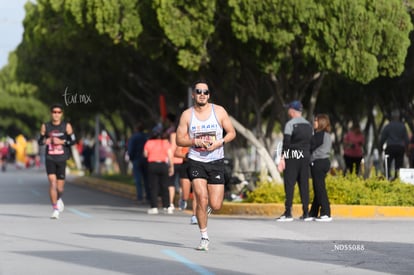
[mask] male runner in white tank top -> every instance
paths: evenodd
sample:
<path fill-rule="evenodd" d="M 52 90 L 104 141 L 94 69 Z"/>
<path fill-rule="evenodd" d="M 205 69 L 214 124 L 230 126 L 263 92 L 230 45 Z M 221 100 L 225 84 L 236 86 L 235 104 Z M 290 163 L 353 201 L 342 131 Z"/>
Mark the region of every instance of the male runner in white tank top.
<path fill-rule="evenodd" d="M 236 136 L 236 132 L 226 111 L 223 107 L 218 105 L 209 103 L 210 93 L 207 82 L 199 81 L 194 84 L 192 94 L 194 105 L 183 112 L 181 116 L 177 130 L 177 145 L 190 148 L 188 155 L 188 176 L 192 182 L 197 204 L 196 214 L 201 235 L 201 241 L 198 250 L 208 250 L 209 239 L 207 232 L 207 222 L 208 218 L 207 211 L 208 205 L 214 210 L 219 210 L 222 206 L 224 195 L 224 165 L 223 161 L 224 155 L 223 145 L 233 140 Z"/>

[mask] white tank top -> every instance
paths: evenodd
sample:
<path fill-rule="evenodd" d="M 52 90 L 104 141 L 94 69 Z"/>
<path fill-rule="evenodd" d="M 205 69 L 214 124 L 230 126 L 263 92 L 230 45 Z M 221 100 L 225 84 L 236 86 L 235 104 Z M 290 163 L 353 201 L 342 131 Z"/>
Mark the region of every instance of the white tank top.
<path fill-rule="evenodd" d="M 211 104 L 212 110 L 210 116 L 204 121 L 197 119 L 193 106 L 192 109 L 192 116 L 190 121 L 189 130 L 189 135 L 191 139 L 195 138 L 200 139 L 213 141 L 223 139 L 223 128 L 219 123 L 215 114 L 214 110 L 214 106 L 215 105 Z M 209 162 L 217 160 L 224 158 L 224 150 L 223 145 L 213 151 L 208 151 L 204 148 L 192 146 L 189 151 L 188 156 L 190 159 L 202 162 Z"/>

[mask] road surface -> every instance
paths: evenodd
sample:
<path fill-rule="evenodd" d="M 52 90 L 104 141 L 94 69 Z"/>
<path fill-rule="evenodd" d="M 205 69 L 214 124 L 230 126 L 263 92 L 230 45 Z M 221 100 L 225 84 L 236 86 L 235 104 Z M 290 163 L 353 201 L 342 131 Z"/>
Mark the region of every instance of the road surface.
<path fill-rule="evenodd" d="M 278 223 L 267 217 L 252 217 L 211 215 L 209 222 L 210 251 L 206 252 L 196 251 L 200 236 L 197 226 L 190 225 L 190 213 L 177 212 L 173 214 L 146 215 L 147 206 L 138 206 L 132 201 L 67 183 L 64 194 L 65 210 L 57 221 L 49 218 L 52 211 L 48 196 L 48 185 L 44 170 L 19 170 L 9 167 L 8 171 L 0 174 L 0 275 L 20 274 L 58 275 L 103 274 L 203 274 L 414 274 L 414 219 L 334 219 L 332 223 L 302 222 Z"/>

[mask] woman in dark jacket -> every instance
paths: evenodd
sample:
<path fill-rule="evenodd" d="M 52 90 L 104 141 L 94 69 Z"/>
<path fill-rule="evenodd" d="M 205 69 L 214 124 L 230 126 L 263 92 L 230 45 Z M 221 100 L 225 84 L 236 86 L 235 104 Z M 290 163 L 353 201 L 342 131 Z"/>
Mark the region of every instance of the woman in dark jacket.
<path fill-rule="evenodd" d="M 314 120 L 314 128 L 315 132 L 311 141 L 311 174 L 314 193 L 314 197 L 309 215 L 315 218 L 316 221 L 331 221 L 330 205 L 326 189 L 325 177 L 330 169 L 330 154 L 332 143 L 330 133 L 331 129 L 329 117 L 325 114 L 317 114 Z M 320 209 L 320 217 L 318 215 Z"/>

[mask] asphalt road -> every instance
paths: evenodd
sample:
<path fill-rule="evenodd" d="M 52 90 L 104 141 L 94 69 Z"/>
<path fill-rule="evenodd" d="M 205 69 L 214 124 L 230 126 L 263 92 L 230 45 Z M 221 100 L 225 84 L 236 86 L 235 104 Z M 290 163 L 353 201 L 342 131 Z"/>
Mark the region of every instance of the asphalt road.
<path fill-rule="evenodd" d="M 17 170 L 10 168 L 6 173 L 0 173 L 0 274 L 78 275 L 83 274 L 203 274 L 330 274 L 414 274 L 414 219 L 335 219 L 332 223 L 304 222 L 278 223 L 270 218 L 212 215 L 209 221 L 210 250 L 206 252 L 196 251 L 200 236 L 197 226 L 190 225 L 190 213 L 177 212 L 173 214 L 146 215 L 146 206 L 137 206 L 132 201 L 67 183 L 64 196 L 65 209 L 59 220 L 50 220 L 51 209 L 48 196 L 48 185 L 44 171 L 30 170 Z"/>

